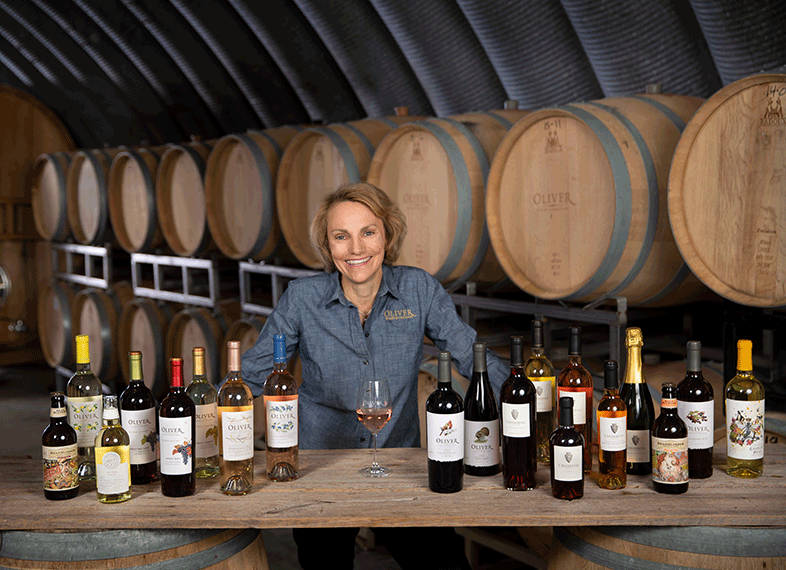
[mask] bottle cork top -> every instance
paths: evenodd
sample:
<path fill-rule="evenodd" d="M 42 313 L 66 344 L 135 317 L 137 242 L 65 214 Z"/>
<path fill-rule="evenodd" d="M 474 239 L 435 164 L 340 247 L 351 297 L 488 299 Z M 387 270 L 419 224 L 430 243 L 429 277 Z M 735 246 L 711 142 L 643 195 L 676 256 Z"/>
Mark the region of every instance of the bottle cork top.
<path fill-rule="evenodd" d="M 628 348 L 637 346 L 641 348 L 644 344 L 643 341 L 643 337 L 641 329 L 637 327 L 631 327 L 626 329 L 626 337 L 625 344 Z"/>
<path fill-rule="evenodd" d="M 89 353 L 89 339 L 88 335 L 81 334 L 76 336 L 76 364 L 87 364 L 90 362 Z"/>
<path fill-rule="evenodd" d="M 752 371 L 752 341 L 743 339 L 737 341 L 737 370 L 744 371 Z"/>

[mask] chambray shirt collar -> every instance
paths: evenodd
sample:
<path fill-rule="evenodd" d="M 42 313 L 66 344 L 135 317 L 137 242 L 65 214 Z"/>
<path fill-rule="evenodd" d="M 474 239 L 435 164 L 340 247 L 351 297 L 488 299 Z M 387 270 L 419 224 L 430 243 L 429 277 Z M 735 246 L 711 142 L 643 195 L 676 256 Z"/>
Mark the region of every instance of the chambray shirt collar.
<path fill-rule="evenodd" d="M 330 275 L 330 285 L 327 289 L 326 293 L 322 300 L 322 306 L 326 307 L 332 302 L 337 301 L 343 304 L 348 304 L 341 285 L 340 278 L 340 271 L 334 270 Z M 378 295 L 380 297 L 387 293 L 397 299 L 401 298 L 398 288 L 389 265 L 383 263 L 382 270 L 383 274 Z"/>

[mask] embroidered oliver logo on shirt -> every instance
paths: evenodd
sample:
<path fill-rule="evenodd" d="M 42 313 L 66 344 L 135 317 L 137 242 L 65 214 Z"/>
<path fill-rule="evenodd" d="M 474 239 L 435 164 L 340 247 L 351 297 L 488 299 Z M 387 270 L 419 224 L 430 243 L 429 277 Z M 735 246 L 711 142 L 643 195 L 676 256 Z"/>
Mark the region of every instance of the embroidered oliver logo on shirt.
<path fill-rule="evenodd" d="M 400 310 L 386 310 L 384 313 L 385 320 L 389 320 L 408 319 L 418 317 L 409 309 L 404 309 Z"/>

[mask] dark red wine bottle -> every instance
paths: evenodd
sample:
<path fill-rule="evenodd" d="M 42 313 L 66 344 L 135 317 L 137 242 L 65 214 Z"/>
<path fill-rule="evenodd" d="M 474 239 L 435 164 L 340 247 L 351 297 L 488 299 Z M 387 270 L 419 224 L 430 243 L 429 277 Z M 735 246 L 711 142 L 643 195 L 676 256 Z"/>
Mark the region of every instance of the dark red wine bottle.
<path fill-rule="evenodd" d="M 181 358 L 170 358 L 171 374 L 170 390 L 161 403 L 159 413 L 159 437 L 161 468 L 160 466 L 162 495 L 174 497 L 186 496 L 194 494 L 196 480 L 194 454 L 194 436 L 196 432 L 195 417 L 195 405 L 185 391 L 183 383 Z"/>
<path fill-rule="evenodd" d="M 559 426 L 551 435 L 549 440 L 551 461 L 550 476 L 553 496 L 560 499 L 572 500 L 583 497 L 584 485 L 584 468 L 583 463 L 585 443 L 583 436 L 574 426 L 573 419 L 573 409 L 574 399 L 568 396 L 564 396 L 559 399 Z"/>
<path fill-rule="evenodd" d="M 426 407 L 428 451 L 428 478 L 430 491 L 440 493 L 451 493 L 460 491 L 463 486 L 464 432 L 464 410 L 462 398 L 451 386 L 451 357 L 449 351 L 441 351 L 439 355 L 438 368 L 438 388 L 427 398 Z"/>
<path fill-rule="evenodd" d="M 496 398 L 492 389 L 487 368 L 485 343 L 477 342 L 473 344 L 474 367 L 473 372 L 464 401 L 465 429 L 464 473 L 468 475 L 483 476 L 492 476 L 500 472 L 499 435 L 499 415 Z"/>
<path fill-rule="evenodd" d="M 154 481 L 157 477 L 157 425 L 156 402 L 151 390 L 144 384 L 142 372 L 142 353 L 138 351 L 132 351 L 128 353 L 129 363 L 129 384 L 120 396 L 120 408 L 121 424 L 129 436 L 130 442 L 130 467 L 132 484 L 144 484 Z"/>

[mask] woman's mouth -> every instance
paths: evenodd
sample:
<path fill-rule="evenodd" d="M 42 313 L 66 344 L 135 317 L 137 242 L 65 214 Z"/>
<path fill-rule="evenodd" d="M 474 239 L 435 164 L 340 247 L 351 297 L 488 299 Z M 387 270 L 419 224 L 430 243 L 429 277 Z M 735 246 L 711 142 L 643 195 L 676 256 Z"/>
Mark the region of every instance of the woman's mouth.
<path fill-rule="evenodd" d="M 345 263 L 351 266 L 355 267 L 363 265 L 368 262 L 371 258 L 370 256 L 365 258 L 359 259 L 345 260 Z"/>

